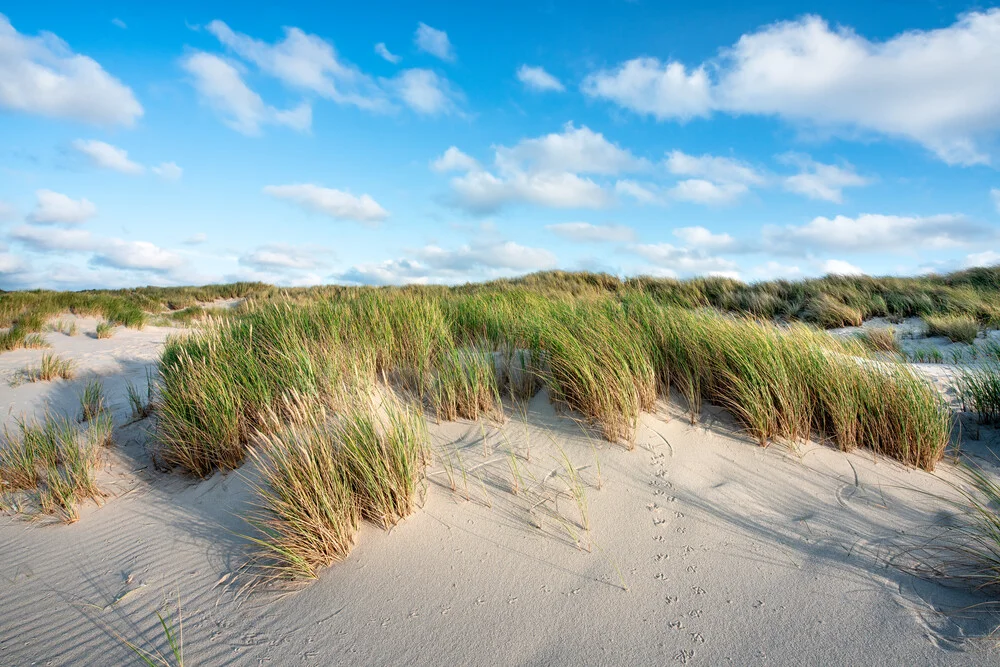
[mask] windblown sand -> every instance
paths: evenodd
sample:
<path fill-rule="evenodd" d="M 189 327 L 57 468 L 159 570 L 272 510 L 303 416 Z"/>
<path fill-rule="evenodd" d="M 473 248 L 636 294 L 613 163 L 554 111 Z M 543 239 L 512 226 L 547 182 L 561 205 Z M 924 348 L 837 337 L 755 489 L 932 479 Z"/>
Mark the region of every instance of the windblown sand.
<path fill-rule="evenodd" d="M 103 378 L 118 428 L 98 483 L 108 495 L 101 507 L 88 503 L 72 526 L 0 516 L 0 665 L 128 664 L 136 661 L 122 640 L 166 651 L 155 612 L 183 610 L 185 656 L 189 664 L 454 664 L 845 664 L 1000 664 L 1000 650 L 983 637 L 997 626 L 997 616 L 979 607 L 987 598 L 914 577 L 888 561 L 932 531 L 950 509 L 931 494 L 950 495 L 951 465 L 943 462 L 933 476 L 860 451 L 848 455 L 817 444 L 762 449 L 743 437 L 725 414 L 709 406 L 693 427 L 676 404 L 642 417 L 634 451 L 601 441 L 554 408 L 543 391 L 521 412 L 510 405 L 504 424 L 448 423 L 430 426 L 439 461 L 431 470 L 422 509 L 387 533 L 366 525 L 350 558 L 323 571 L 319 580 L 290 592 L 274 587 L 246 591 L 239 571 L 250 553 L 242 515 L 248 510 L 250 469 L 197 481 L 176 472 L 160 472 L 149 457 L 151 420 L 129 424 L 125 379 L 142 385 L 171 329 L 119 330 L 109 341 L 91 338 L 95 321 L 80 320 L 81 336 L 47 333 L 53 352 L 77 362 L 75 380 L 17 385 L 19 370 L 40 360 L 43 350 L 22 350 L 0 355 L 0 402 L 9 425 L 17 415 L 77 411 L 77 393 L 93 375 Z M 572 461 L 586 494 L 586 514 L 568 492 L 563 454 Z M 983 428 L 980 440 L 963 445 L 973 455 L 996 442 L 996 433 Z M 510 452 L 523 479 L 515 494 Z"/>

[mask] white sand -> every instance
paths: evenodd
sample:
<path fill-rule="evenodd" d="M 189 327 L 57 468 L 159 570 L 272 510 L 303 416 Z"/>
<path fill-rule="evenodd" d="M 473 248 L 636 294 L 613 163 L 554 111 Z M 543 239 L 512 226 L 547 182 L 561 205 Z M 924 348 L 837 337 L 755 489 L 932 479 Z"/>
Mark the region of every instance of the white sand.
<path fill-rule="evenodd" d="M 947 506 L 917 490 L 948 494 L 950 488 L 936 477 L 863 452 L 845 454 L 817 445 L 760 448 L 739 435 L 724 413 L 709 407 L 693 428 L 674 405 L 642 418 L 634 451 L 587 438 L 573 421 L 556 413 L 543 392 L 534 398 L 524 420 L 516 416 L 499 428 L 475 424 L 460 422 L 431 426 L 436 449 L 446 453 L 461 448 L 470 501 L 458 470 L 454 493 L 440 464 L 432 471 L 424 508 L 389 532 L 366 526 L 350 558 L 325 570 L 319 580 L 287 596 L 266 589 L 238 598 L 233 574 L 247 557 L 241 518 L 249 499 L 245 477 L 237 472 L 201 481 L 155 471 L 146 452 L 147 422 L 116 429 L 117 445 L 100 477 L 102 488 L 113 494 L 102 507 L 86 506 L 75 525 L 48 525 L 0 516 L 0 664 L 121 664 L 135 661 L 118 637 L 165 649 L 154 612 L 182 600 L 186 657 L 190 664 L 714 664 L 1000 664 L 1000 651 L 975 638 L 997 627 L 996 615 L 959 611 L 986 598 L 915 578 L 885 563 L 940 518 Z M 78 380 L 0 388 L 0 404 L 15 414 L 49 402 L 54 409 L 76 410 L 76 392 L 91 372 L 106 377 L 118 425 L 127 421 L 122 375 L 141 381 L 169 329 L 121 330 L 109 341 L 47 334 L 55 352 L 78 361 Z M 572 459 L 587 487 L 591 552 L 578 548 L 552 513 L 563 472 L 560 449 Z M 507 448 L 532 458 L 519 463 L 539 480 L 515 497 L 512 493 Z M 17 351 L 0 356 L 2 378 L 41 358 L 42 351 Z M 557 500 L 560 520 L 580 535 L 578 506 L 565 494 Z M 980 442 L 965 444 L 970 451 L 990 443 L 996 434 L 985 429 Z M 601 464 L 601 487 L 598 491 L 595 452 Z M 948 477 L 950 465 L 941 463 L 937 474 Z"/>

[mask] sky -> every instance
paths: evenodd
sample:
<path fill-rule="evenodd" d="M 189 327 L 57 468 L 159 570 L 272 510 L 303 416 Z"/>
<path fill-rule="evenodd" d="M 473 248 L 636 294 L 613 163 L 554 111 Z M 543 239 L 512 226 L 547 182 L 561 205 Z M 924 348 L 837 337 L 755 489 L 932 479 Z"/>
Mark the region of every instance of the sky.
<path fill-rule="evenodd" d="M 447 2 L 247 3 L 180 1 L 169 3 L 0 2 L 0 289 L 83 289 L 259 280 L 279 285 L 461 283 L 552 269 L 682 278 L 720 274 L 748 282 L 835 274 L 910 275 L 1000 264 L 1000 4 L 915 0 L 808 2 L 635 1 L 462 3 Z"/>

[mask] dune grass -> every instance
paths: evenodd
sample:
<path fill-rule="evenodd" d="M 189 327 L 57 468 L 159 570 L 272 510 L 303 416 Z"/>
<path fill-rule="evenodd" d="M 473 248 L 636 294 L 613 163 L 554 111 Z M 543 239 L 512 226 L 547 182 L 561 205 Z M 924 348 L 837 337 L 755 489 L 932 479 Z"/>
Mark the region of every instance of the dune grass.
<path fill-rule="evenodd" d="M 55 515 L 69 524 L 79 519 L 78 504 L 88 498 L 97 500 L 101 495 L 95 481 L 95 471 L 100 459 L 100 449 L 112 443 L 112 424 L 109 418 L 97 419 L 82 431 L 71 421 L 65 418 L 48 415 L 39 421 L 18 420 L 15 430 L 5 429 L 0 447 L 0 489 L 3 493 L 33 491 L 42 512 Z"/>
<path fill-rule="evenodd" d="M 26 369 L 24 375 L 29 382 L 50 381 L 60 378 L 69 380 L 75 376 L 74 363 L 70 360 L 66 360 L 52 354 L 44 354 L 38 366 Z"/>
<path fill-rule="evenodd" d="M 963 409 L 972 411 L 976 414 L 980 422 L 984 424 L 1000 424 L 1000 361 L 990 360 L 977 367 L 963 370 L 959 376 L 958 388 L 960 397 L 963 404 Z"/>
<path fill-rule="evenodd" d="M 880 352 L 901 353 L 901 348 L 894 329 L 890 327 L 888 328 L 876 328 L 864 329 L 856 334 L 856 338 L 868 349 L 875 352 Z"/>
<path fill-rule="evenodd" d="M 87 422 L 95 419 L 105 411 L 106 407 L 106 402 L 103 384 L 99 379 L 91 379 L 84 387 L 83 391 L 79 394 L 80 408 L 79 421 L 83 422 Z"/>
<path fill-rule="evenodd" d="M 102 321 L 97 324 L 96 327 L 95 335 L 97 339 L 109 339 L 113 337 L 115 332 L 115 325 L 109 321 Z"/>
<path fill-rule="evenodd" d="M 391 397 L 374 406 L 364 395 L 333 415 L 295 395 L 285 403 L 287 424 L 281 425 L 281 417 L 272 412 L 270 419 L 275 422 L 269 433 L 259 433 L 261 446 L 250 451 L 261 473 L 261 483 L 254 485 L 259 508 L 249 519 L 259 533 L 251 538 L 260 548 L 259 561 L 265 572 L 274 577 L 294 579 L 315 578 L 319 569 L 347 557 L 354 544 L 361 518 L 387 529 L 413 511 L 418 487 L 430 452 L 422 413 Z"/>
<path fill-rule="evenodd" d="M 154 411 L 154 396 L 155 386 L 153 376 L 149 369 L 146 370 L 146 387 L 145 391 L 140 390 L 133 382 L 127 380 L 126 387 L 127 396 L 131 411 L 131 418 L 136 421 L 147 418 Z"/>
<path fill-rule="evenodd" d="M 960 342 L 970 344 L 974 342 L 979 332 L 979 324 L 974 318 L 961 315 L 945 315 L 941 316 L 929 316 L 925 319 L 928 326 L 927 332 L 929 336 L 941 336 L 946 337 L 953 342 Z"/>

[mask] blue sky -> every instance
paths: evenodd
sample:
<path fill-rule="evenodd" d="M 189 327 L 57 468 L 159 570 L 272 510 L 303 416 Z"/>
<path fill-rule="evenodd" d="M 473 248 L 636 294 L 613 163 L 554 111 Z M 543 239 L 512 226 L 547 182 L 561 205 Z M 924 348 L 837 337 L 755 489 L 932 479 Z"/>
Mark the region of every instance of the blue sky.
<path fill-rule="evenodd" d="M 260 7 L 244 3 L 7 3 L 0 15 L 0 288 L 79 288 L 258 280 L 280 284 L 462 282 L 554 268 L 682 277 L 717 273 L 750 281 L 831 273 L 910 274 L 1000 263 L 1000 10 L 994 3 L 900 2 L 573 2 L 480 4 L 382 2 Z"/>

